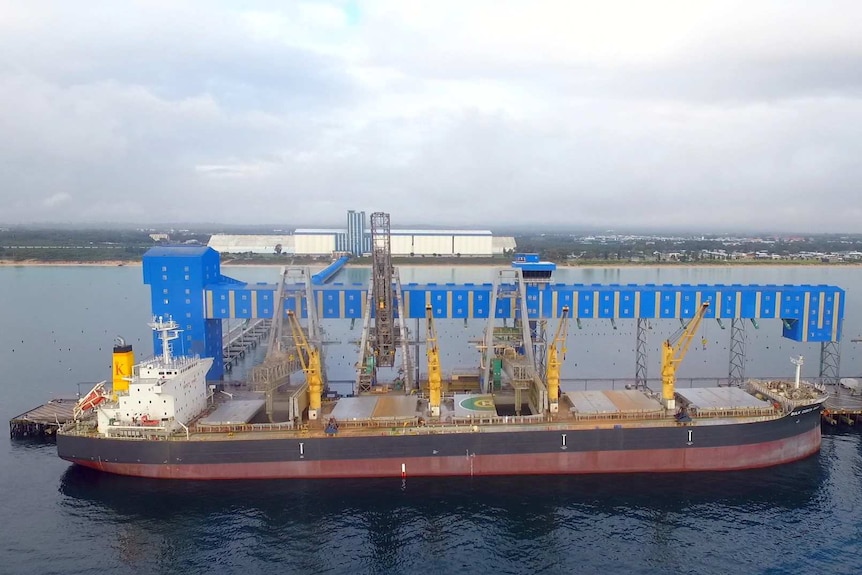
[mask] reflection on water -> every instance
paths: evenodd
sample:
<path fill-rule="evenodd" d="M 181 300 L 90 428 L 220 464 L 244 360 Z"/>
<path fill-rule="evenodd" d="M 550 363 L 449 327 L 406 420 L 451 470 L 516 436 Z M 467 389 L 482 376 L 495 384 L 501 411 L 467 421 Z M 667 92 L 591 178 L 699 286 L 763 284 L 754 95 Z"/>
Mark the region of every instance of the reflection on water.
<path fill-rule="evenodd" d="M 311 503 L 311 514 L 377 511 L 408 506 L 417 514 L 430 516 L 449 513 L 456 508 L 463 512 L 482 514 L 491 509 L 502 511 L 507 517 L 550 514 L 561 508 L 585 506 L 597 509 L 611 509 L 622 506 L 660 511 L 680 511 L 692 506 L 716 504 L 731 506 L 762 505 L 797 509 L 808 505 L 823 480 L 822 462 L 815 456 L 793 464 L 768 469 L 720 473 L 489 477 L 475 478 L 410 478 L 404 481 L 387 479 L 210 481 L 169 481 L 111 475 L 72 465 L 62 476 L 60 491 L 66 496 L 101 507 L 103 511 L 142 518 L 195 514 L 236 507 L 256 508 L 268 513 L 281 509 L 301 509 Z M 155 498 L 159 501 L 158 509 L 152 505 Z"/>
<path fill-rule="evenodd" d="M 821 454 L 791 465 L 742 473 L 620 476 L 479 478 L 337 481 L 169 482 L 112 476 L 72 466 L 57 458 L 54 444 L 11 442 L 0 453 L 0 515 L 0 573 L 80 574 L 131 573 L 185 574 L 326 573 L 747 573 L 843 573 L 854 569 L 862 552 L 859 510 L 862 506 L 862 443 L 858 431 L 826 430 Z M 0 358 L 9 376 L 0 381 L 5 396 L 0 408 L 8 419 L 56 395 L 74 393 L 74 382 L 100 380 L 110 373 L 110 345 L 115 335 L 123 335 L 141 355 L 150 352 L 149 291 L 141 282 L 140 268 L 59 269 L 0 270 L 0 292 L 16 295 L 0 300 L 0 316 L 16 330 L 0 330 Z M 858 337 L 862 302 L 855 292 L 862 268 L 713 268 L 560 269 L 556 280 L 567 283 L 830 283 L 848 288 L 845 336 Z M 616 330 L 607 322 L 571 324 L 565 377 L 631 377 L 634 372 L 634 326 L 620 320 Z M 747 375 L 792 374 L 789 356 L 806 355 L 803 377 L 817 376 L 819 346 L 783 340 L 779 321 L 764 321 L 749 331 Z M 481 333 L 483 322 L 439 322 L 445 371 L 476 364 L 479 355 L 471 341 Z M 727 373 L 729 331 L 707 321 L 708 349 L 691 348 L 681 377 L 718 376 Z M 327 348 L 327 366 L 343 364 L 346 379 L 352 379 L 359 330 L 326 322 L 327 338 L 343 342 Z M 421 268 L 404 281 L 455 283 L 491 281 L 488 268 Z M 678 322 L 654 322 L 649 333 L 649 376 L 656 376 L 660 358 L 653 351 Z M 862 345 L 842 348 L 841 373 L 850 377 L 862 372 Z M 278 268 L 233 269 L 229 275 L 252 281 L 276 281 Z M 356 280 L 367 283 L 367 270 L 358 270 Z M 232 377 L 244 377 L 240 367 Z"/>
<path fill-rule="evenodd" d="M 121 477 L 72 466 L 63 475 L 60 488 L 66 513 L 100 517 L 109 525 L 119 526 L 116 555 L 128 566 L 164 570 L 167 563 L 187 569 L 216 564 L 226 572 L 240 572 L 251 566 L 263 568 L 290 561 L 294 572 L 412 572 L 424 565 L 433 572 L 568 572 L 572 554 L 580 556 L 581 566 L 589 572 L 608 566 L 627 571 L 644 569 L 679 570 L 690 556 L 707 552 L 713 536 L 726 539 L 722 544 L 745 546 L 750 533 L 787 520 L 787 515 L 804 518 L 816 513 L 825 474 L 822 459 L 815 457 L 777 468 L 744 472 L 653 475 L 464 478 L 416 478 L 405 480 L 359 480 L 180 482 Z M 723 572 L 739 572 L 739 564 L 722 560 L 712 564 Z M 162 549 L 162 560 L 147 554 L 146 549 Z M 178 551 L 175 541 L 195 541 Z"/>

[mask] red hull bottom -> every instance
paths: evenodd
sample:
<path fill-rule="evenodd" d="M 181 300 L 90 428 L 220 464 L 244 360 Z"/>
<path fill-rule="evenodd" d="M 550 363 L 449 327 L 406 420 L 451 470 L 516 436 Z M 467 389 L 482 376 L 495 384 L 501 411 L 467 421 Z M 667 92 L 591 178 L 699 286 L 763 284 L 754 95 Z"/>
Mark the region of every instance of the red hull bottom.
<path fill-rule="evenodd" d="M 804 434 L 781 440 L 755 444 L 708 448 L 689 447 L 682 449 L 633 450 L 545 453 L 522 455 L 482 455 L 447 457 L 424 457 L 393 459 L 332 460 L 289 462 L 234 463 L 177 465 L 102 462 L 86 460 L 71 460 L 77 464 L 110 473 L 142 477 L 197 480 L 307 478 L 362 478 L 432 476 L 529 475 L 715 471 L 743 470 L 783 464 L 805 458 L 819 451 L 821 442 L 821 430 L 818 426 Z"/>

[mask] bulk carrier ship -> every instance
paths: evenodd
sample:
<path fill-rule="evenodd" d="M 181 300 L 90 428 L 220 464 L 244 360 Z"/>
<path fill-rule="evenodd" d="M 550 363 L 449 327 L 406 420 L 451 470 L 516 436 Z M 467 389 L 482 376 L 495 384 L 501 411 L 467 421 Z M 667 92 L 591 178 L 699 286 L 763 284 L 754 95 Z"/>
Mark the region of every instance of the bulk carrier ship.
<path fill-rule="evenodd" d="M 521 414 L 522 388 L 507 382 L 491 393 L 473 393 L 442 382 L 435 333 L 429 329 L 427 341 L 428 383 L 417 390 L 374 388 L 372 392 L 324 402 L 318 353 L 308 345 L 299 347 L 306 380 L 295 400 L 298 416 L 283 423 L 253 423 L 264 401 L 226 396 L 205 380 L 212 358 L 174 355 L 171 344 L 181 331 L 170 318 L 155 318 L 151 326 L 161 340 L 162 353 L 135 365 L 131 348 L 120 342 L 114 349 L 114 383 L 110 391 L 101 383 L 79 402 L 75 421 L 61 429 L 57 437 L 58 456 L 76 464 L 110 473 L 155 478 L 203 480 L 228 479 L 450 476 L 714 471 L 758 468 L 791 462 L 815 454 L 821 445 L 820 416 L 826 393 L 822 388 L 800 380 L 801 357 L 797 361 L 795 381 L 748 381 L 745 387 L 675 388 L 675 371 L 708 304 L 704 304 L 678 340 L 664 342 L 661 392 L 640 388 L 560 393 L 559 381 L 560 355 L 556 343 L 548 347 L 547 409 Z"/>

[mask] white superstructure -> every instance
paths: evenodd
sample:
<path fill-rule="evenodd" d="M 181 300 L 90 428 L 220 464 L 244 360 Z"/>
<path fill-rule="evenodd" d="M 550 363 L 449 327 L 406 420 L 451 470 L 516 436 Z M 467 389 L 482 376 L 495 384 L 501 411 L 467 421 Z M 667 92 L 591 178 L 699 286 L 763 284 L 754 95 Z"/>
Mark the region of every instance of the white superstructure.
<path fill-rule="evenodd" d="M 133 367 L 128 391 L 117 394 L 116 401 L 105 401 L 97 407 L 98 432 L 107 435 L 123 432 L 132 432 L 149 428 L 172 432 L 185 429 L 190 421 L 204 412 L 207 406 L 208 394 L 206 375 L 214 359 L 195 356 L 173 356 L 170 341 L 180 338 L 178 324 L 170 318 L 164 319 L 159 317 L 149 324 L 153 330 L 159 332 L 163 351 L 161 355 L 144 360 Z"/>

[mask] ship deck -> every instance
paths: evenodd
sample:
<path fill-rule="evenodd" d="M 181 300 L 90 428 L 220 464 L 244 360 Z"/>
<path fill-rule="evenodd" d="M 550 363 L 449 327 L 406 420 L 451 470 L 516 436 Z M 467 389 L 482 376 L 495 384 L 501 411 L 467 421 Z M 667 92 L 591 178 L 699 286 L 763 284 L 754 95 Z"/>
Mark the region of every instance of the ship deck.
<path fill-rule="evenodd" d="M 123 433 L 128 439 L 154 438 L 187 441 L 208 441 L 326 437 L 326 428 L 331 418 L 338 422 L 337 437 L 387 436 L 560 430 L 571 431 L 597 429 L 705 426 L 760 422 L 783 417 L 783 412 L 775 410 L 770 403 L 759 400 L 739 389 L 718 388 L 715 393 L 700 390 L 687 396 L 689 401 L 698 408 L 690 422 L 678 422 L 673 413 L 662 409 L 658 401 L 637 390 L 572 392 L 562 395 L 559 413 L 540 415 L 498 415 L 494 407 L 494 398 L 486 394 L 458 394 L 444 399 L 439 420 L 426 417 L 427 401 L 417 396 L 397 392 L 347 398 L 323 403 L 320 419 L 299 425 L 290 422 L 276 423 L 248 423 L 251 403 L 238 404 L 242 410 L 217 408 L 218 417 L 205 416 L 189 428 L 189 433 L 169 434 L 158 429 L 141 428 L 140 433 Z M 93 430 L 64 430 L 69 434 L 97 436 Z M 225 419 L 223 414 L 237 413 Z M 504 405 L 507 399 L 504 395 L 501 399 Z"/>

